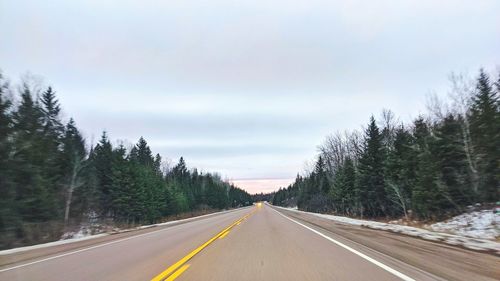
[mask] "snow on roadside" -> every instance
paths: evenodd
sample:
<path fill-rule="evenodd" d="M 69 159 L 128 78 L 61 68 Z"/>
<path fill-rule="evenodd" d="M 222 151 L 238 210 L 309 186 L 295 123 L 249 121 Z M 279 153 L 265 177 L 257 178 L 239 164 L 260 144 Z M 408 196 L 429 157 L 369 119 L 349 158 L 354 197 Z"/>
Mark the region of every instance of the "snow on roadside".
<path fill-rule="evenodd" d="M 427 240 L 436 241 L 440 241 L 452 245 L 458 245 L 467 248 L 480 251 L 492 251 L 500 255 L 500 243 L 495 241 L 445 233 L 441 232 L 432 231 L 415 227 L 393 224 L 364 220 L 350 218 L 346 217 L 307 212 L 302 211 L 292 208 L 285 208 L 277 206 L 273 206 L 275 207 L 295 212 L 304 213 L 330 220 L 340 223 L 365 227 L 373 229 L 389 231 L 402 234 L 416 237 Z"/>
<path fill-rule="evenodd" d="M 110 234 L 104 233 L 102 234 L 92 235 L 79 238 L 74 238 L 63 240 L 59 240 L 57 241 L 40 244 L 29 246 L 21 247 L 10 249 L 0 251 L 0 256 L 5 255 L 21 252 L 29 251 L 31 250 L 49 247 L 67 244 L 73 243 L 81 241 L 93 239 L 109 235 Z"/>
<path fill-rule="evenodd" d="M 77 230 L 79 231 L 73 231 L 67 232 L 62 235 L 60 240 L 77 239 L 93 236 L 94 234 L 93 228 L 97 228 L 93 225 L 91 226 L 87 225 L 83 225 Z"/>
<path fill-rule="evenodd" d="M 491 210 L 483 210 L 481 211 L 476 211 L 459 215 L 452 218 L 446 221 L 433 224 L 429 226 L 433 231 L 444 232 L 469 237 L 493 240 L 500 236 L 500 215 L 495 213 Z"/>

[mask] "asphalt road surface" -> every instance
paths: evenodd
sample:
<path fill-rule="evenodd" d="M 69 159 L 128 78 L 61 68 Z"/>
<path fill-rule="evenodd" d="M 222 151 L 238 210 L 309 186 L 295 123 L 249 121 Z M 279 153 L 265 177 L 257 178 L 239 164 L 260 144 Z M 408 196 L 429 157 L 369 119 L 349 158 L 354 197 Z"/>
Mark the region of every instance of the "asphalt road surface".
<path fill-rule="evenodd" d="M 226 280 L 230 281 L 245 280 L 385 280 L 500 280 L 500 257 L 491 254 L 481 253 L 392 233 L 339 224 L 309 215 L 276 209 L 264 204 L 206 217 L 166 227 L 158 227 L 53 247 L 0 256 L 0 280 L 48 280 L 52 281 L 65 280 L 103 280 Z"/>

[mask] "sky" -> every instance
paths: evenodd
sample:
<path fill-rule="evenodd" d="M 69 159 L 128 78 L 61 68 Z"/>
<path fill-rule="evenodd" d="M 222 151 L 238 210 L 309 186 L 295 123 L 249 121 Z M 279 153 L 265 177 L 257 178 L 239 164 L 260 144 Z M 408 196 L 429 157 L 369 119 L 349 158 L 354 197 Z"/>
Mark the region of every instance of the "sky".
<path fill-rule="evenodd" d="M 89 143 L 97 141 L 104 129 L 112 139 L 131 145 L 143 135 L 154 150 L 175 164 L 182 155 L 189 166 L 208 172 L 216 172 L 252 193 L 270 191 L 289 184 L 317 154 L 317 148 L 327 135 L 340 131 L 358 129 L 367 123 L 371 113 L 378 117 L 383 108 L 389 108 L 406 121 L 425 111 L 426 96 L 432 93 L 447 94 L 450 72 L 464 73 L 475 76 L 480 66 L 493 71 L 500 63 L 500 1 L 421 0 L 417 1 L 368 1 L 270 0 L 238 1 L 213 0 L 207 1 L 167 0 L 116 1 L 100 0 L 44 1 L 0 0 L 0 69 L 15 82 L 28 72 L 43 78 L 44 84 L 54 86 L 63 108 L 64 118 L 74 117 Z"/>

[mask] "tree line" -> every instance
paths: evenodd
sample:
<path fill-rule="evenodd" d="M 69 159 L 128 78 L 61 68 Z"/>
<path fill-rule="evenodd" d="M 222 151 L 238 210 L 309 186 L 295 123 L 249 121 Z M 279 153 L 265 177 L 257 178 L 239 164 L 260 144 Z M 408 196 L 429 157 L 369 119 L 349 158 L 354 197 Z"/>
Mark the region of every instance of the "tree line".
<path fill-rule="evenodd" d="M 430 100 L 428 114 L 419 116 L 409 124 L 399 122 L 391 111 L 385 109 L 379 122 L 372 116 L 363 132 L 338 133 L 328 137 L 320 147 L 314 169 L 305 176 L 298 175 L 294 183 L 271 194 L 271 200 L 274 205 L 289 206 L 297 205 L 299 209 L 315 212 L 331 212 L 342 215 L 373 218 L 410 216 L 422 219 L 436 219 L 464 211 L 464 207 L 477 202 L 494 202 L 500 200 L 500 76 L 495 82 L 482 68 L 477 78 L 472 80 L 453 74 L 449 100 L 443 101 L 435 97 Z"/>
<path fill-rule="evenodd" d="M 86 221 L 132 225 L 158 222 L 164 217 L 201 209 L 221 209 L 252 204 L 252 198 L 248 193 L 221 179 L 219 175 L 199 172 L 195 169 L 189 170 L 183 158 L 171 169 L 165 167 L 159 154 L 154 154 L 143 137 L 130 149 L 121 144 L 113 146 L 105 131 L 97 143 L 88 149 L 86 142 L 72 118 L 64 125 L 61 115 L 61 108 L 53 88 L 49 87 L 41 90 L 27 80 L 14 87 L 0 73 L 0 249 L 59 239 L 65 230 Z"/>

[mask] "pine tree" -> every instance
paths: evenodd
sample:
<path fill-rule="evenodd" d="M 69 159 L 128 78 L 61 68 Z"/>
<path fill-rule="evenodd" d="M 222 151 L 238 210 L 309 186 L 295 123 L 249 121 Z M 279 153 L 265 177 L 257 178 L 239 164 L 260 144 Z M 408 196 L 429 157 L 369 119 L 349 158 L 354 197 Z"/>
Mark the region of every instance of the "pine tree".
<path fill-rule="evenodd" d="M 438 125 L 435 131 L 436 141 L 435 139 L 436 150 L 435 154 L 440 174 L 440 182 L 445 188 L 441 194 L 448 200 L 449 204 L 441 207 L 447 209 L 453 208 L 460 211 L 462 206 L 472 203 L 473 193 L 471 186 L 469 171 L 467 164 L 467 158 L 464 146 L 461 137 L 462 132 L 461 127 L 461 121 L 453 116 L 452 114 L 448 114 Z"/>
<path fill-rule="evenodd" d="M 176 178 L 185 178 L 187 175 L 188 177 L 188 171 L 183 157 L 180 157 L 178 164 L 172 169 L 172 175 Z"/>
<path fill-rule="evenodd" d="M 322 156 L 320 155 L 315 163 L 315 167 L 313 171 L 310 175 L 302 184 L 301 199 L 299 203 L 301 207 L 308 211 L 317 212 L 324 212 L 330 210 L 330 205 L 328 202 L 328 194 L 330 187 L 329 180 L 326 171 L 326 165 Z"/>
<path fill-rule="evenodd" d="M 153 167 L 154 163 L 154 161 L 151 150 L 146 141 L 143 137 L 141 137 L 136 145 L 135 145 L 131 151 L 130 156 L 131 160 L 137 162 L 142 165 L 146 166 Z"/>
<path fill-rule="evenodd" d="M 158 219 L 160 218 L 163 206 L 162 205 L 164 201 L 162 197 L 163 193 L 162 190 L 166 187 L 161 176 L 160 176 L 153 170 L 148 166 L 141 166 L 139 167 L 135 166 L 134 170 L 136 186 L 135 190 L 136 194 L 134 197 L 140 198 L 138 201 L 142 202 L 144 211 L 143 215 L 143 219 L 150 223 L 154 223 Z"/>
<path fill-rule="evenodd" d="M 338 170 L 335 175 L 333 185 L 330 191 L 330 197 L 331 197 L 336 211 L 341 214 L 354 215 L 354 208 L 356 204 L 355 189 L 355 169 L 354 164 L 350 157 L 347 157 L 343 162 L 342 166 Z"/>
<path fill-rule="evenodd" d="M 495 81 L 496 93 L 497 97 L 498 97 L 499 94 L 500 96 L 500 73 L 497 75 L 499 76 L 496 82 Z M 497 98 L 497 105 L 496 103 L 497 110 L 497 114 L 498 113 L 500 114 L 499 112 L 500 106 L 500 98 Z M 498 115 L 497 116 L 499 119 L 500 117 L 500 115 Z"/>
<path fill-rule="evenodd" d="M 0 249 L 10 247 L 11 243 L 15 240 L 15 231 L 20 219 L 17 213 L 15 198 L 15 188 L 12 177 L 13 172 L 11 164 L 10 157 L 12 150 L 12 144 L 9 138 L 12 133 L 12 118 L 10 111 L 12 105 L 11 101 L 7 98 L 8 86 L 0 71 L 0 195 Z"/>
<path fill-rule="evenodd" d="M 330 186 L 329 187 L 329 182 L 326 171 L 326 165 L 322 156 L 319 156 L 317 161 L 316 164 L 314 173 L 316 177 L 315 180 L 316 185 L 320 192 L 325 193 L 325 194 L 329 192 Z"/>
<path fill-rule="evenodd" d="M 60 110 L 60 105 L 55 95 L 55 93 L 51 87 L 48 87 L 46 91 L 42 95 L 41 101 L 42 105 L 43 120 L 44 132 L 45 134 L 51 136 L 55 141 L 62 137 L 63 131 L 64 129 L 59 116 Z"/>
<path fill-rule="evenodd" d="M 357 188 L 359 192 L 362 207 L 366 212 L 362 211 L 362 215 L 375 216 L 387 215 L 387 198 L 385 190 L 385 184 L 383 167 L 384 161 L 384 153 L 382 145 L 382 138 L 373 115 L 365 132 L 365 138 L 363 150 L 358 167 L 359 175 L 357 178 Z"/>
<path fill-rule="evenodd" d="M 141 185 L 137 185 L 133 172 L 134 170 L 126 158 L 126 150 L 122 145 L 112 151 L 111 174 L 111 185 L 109 189 L 110 211 L 112 213 L 112 217 L 117 221 L 135 224 L 137 222 L 141 220 L 144 213 L 143 205 L 145 204 L 144 196 Z M 142 190 L 137 192 L 139 188 Z"/>
<path fill-rule="evenodd" d="M 106 132 L 103 132 L 100 140 L 93 150 L 92 164 L 94 169 L 96 182 L 99 195 L 99 205 L 101 214 L 106 215 L 110 215 L 111 208 L 112 170 L 112 165 L 113 157 L 112 146 L 107 136 Z"/>
<path fill-rule="evenodd" d="M 395 130 L 394 143 L 393 141 L 392 147 L 388 152 L 385 164 L 386 188 L 387 190 L 388 199 L 393 202 L 393 210 L 390 212 L 394 215 L 403 213 L 403 215 L 407 216 L 407 211 L 411 209 L 411 198 L 412 190 L 415 184 L 415 155 L 412 146 L 414 141 L 412 135 L 402 125 Z"/>
<path fill-rule="evenodd" d="M 43 154 L 44 162 L 42 166 L 42 173 L 47 183 L 51 197 L 52 203 L 55 209 L 60 210 L 59 206 L 63 204 L 64 200 L 64 196 L 60 196 L 65 193 L 63 189 L 64 186 L 63 179 L 66 175 L 64 169 L 66 163 L 59 161 L 61 157 L 61 152 L 62 140 L 64 132 L 64 127 L 60 120 L 60 106 L 54 92 L 51 87 L 48 87 L 46 91 L 42 93 L 40 103 L 40 110 L 42 115 L 43 133 L 43 138 L 39 140 L 41 147 L 40 153 Z"/>
<path fill-rule="evenodd" d="M 74 190 L 73 209 L 82 211 L 80 213 L 84 219 L 94 219 L 102 215 L 102 205 L 101 207 L 102 197 L 97 168 L 95 164 L 96 162 L 96 155 L 94 147 L 91 146 L 86 159 L 83 164 L 83 168 L 81 172 L 83 180 L 83 184 Z"/>
<path fill-rule="evenodd" d="M 191 177 L 183 157 L 181 157 L 177 165 L 172 169 L 171 174 L 171 178 L 175 181 L 177 185 L 183 193 L 185 198 L 188 203 L 188 208 L 193 208 L 196 202 L 191 182 Z"/>
<path fill-rule="evenodd" d="M 10 143 L 9 138 L 12 132 L 12 117 L 10 113 L 12 102 L 8 99 L 6 95 L 8 90 L 8 85 L 3 81 L 3 77 L 0 71 L 0 168 L 0 173 L 6 171 L 8 167 L 8 161 L 10 152 L 12 148 Z M 0 175 L 0 188 L 1 188 L 7 185 L 1 183 L 5 181 L 8 173 Z M 5 194 L 3 191 L 1 194 Z"/>
<path fill-rule="evenodd" d="M 42 142 L 39 141 L 43 139 L 43 116 L 40 108 L 33 99 L 31 90 L 28 84 L 24 83 L 21 89 L 21 102 L 18 108 L 13 114 L 13 128 L 14 132 L 13 139 L 14 146 L 12 163 L 13 177 L 16 187 L 16 203 L 19 213 L 24 221 L 31 222 L 39 222 L 46 221 L 55 216 L 54 212 L 55 210 L 47 179 L 44 177 L 43 172 L 45 162 Z"/>
<path fill-rule="evenodd" d="M 433 217 L 439 213 L 440 205 L 441 207 L 444 200 L 438 182 L 438 170 L 437 163 L 432 145 L 433 138 L 429 127 L 423 118 L 421 117 L 415 121 L 414 126 L 415 126 L 413 136 L 415 139 L 415 143 L 414 148 L 417 161 L 416 172 L 416 179 L 415 186 L 412 192 L 412 198 L 413 206 L 418 216 L 425 218 L 429 218 Z"/>
<path fill-rule="evenodd" d="M 77 128 L 72 117 L 68 123 L 67 123 L 62 141 L 62 152 L 59 161 L 60 171 L 62 171 L 62 181 L 65 191 L 65 208 L 64 219 L 66 226 L 69 221 L 71 207 L 73 200 L 73 194 L 75 190 L 83 186 L 84 183 L 83 172 L 85 164 L 85 159 L 86 153 L 84 140 Z"/>
<path fill-rule="evenodd" d="M 87 157 L 84 140 L 73 119 L 63 126 L 60 117 L 61 107 L 52 88 L 47 88 L 39 98 L 29 83 L 24 83 L 15 94 L 20 95 L 20 104 L 14 108 L 9 97 L 10 90 L 0 73 L 0 195 L 0 248 L 58 239 L 64 230 L 62 220 L 68 228 L 82 222 L 91 223 L 97 220 L 123 222 L 132 224 L 158 221 L 163 216 L 180 213 L 199 208 L 204 204 L 217 209 L 250 204 L 252 199 L 248 193 L 225 182 L 217 175 L 199 173 L 196 169 L 189 172 L 182 157 L 175 168 L 165 176 L 161 170 L 162 159 L 159 153 L 154 156 L 143 136 L 128 154 L 123 145 L 113 149 L 105 131 L 97 145 L 91 146 Z"/>
<path fill-rule="evenodd" d="M 238 188 L 231 184 L 230 187 L 228 194 L 229 198 L 230 206 L 234 208 L 237 207 L 248 206 L 252 200 L 250 195 L 242 189 Z"/>
<path fill-rule="evenodd" d="M 499 161 L 500 157 L 500 143 L 499 100 L 499 93 L 493 89 L 488 76 L 482 69 L 477 80 L 476 93 L 472 99 L 472 104 L 469 116 L 473 146 L 478 160 L 478 168 L 480 176 L 479 189 L 481 200 L 491 201 L 498 200 L 500 195 L 499 190 L 500 186 L 498 176 L 500 173 Z"/>
<path fill-rule="evenodd" d="M 10 113 L 10 109 L 13 103 L 7 98 L 8 84 L 4 80 L 2 75 L 0 71 L 0 155 L 0 159 L 5 161 L 8 156 L 8 151 L 10 150 L 9 146 L 8 137 L 12 131 L 12 121 Z"/>
<path fill-rule="evenodd" d="M 153 167 L 154 171 L 160 176 L 164 176 L 161 174 L 163 173 L 161 169 L 162 162 L 162 158 L 160 154 L 158 153 L 157 153 L 154 159 Z"/>

